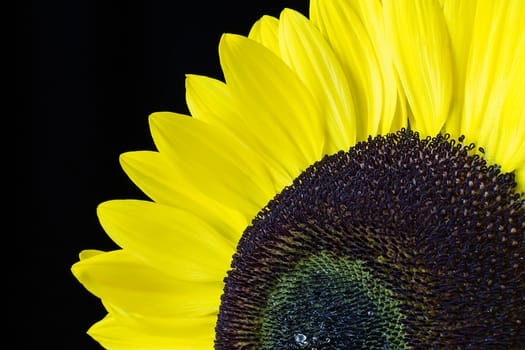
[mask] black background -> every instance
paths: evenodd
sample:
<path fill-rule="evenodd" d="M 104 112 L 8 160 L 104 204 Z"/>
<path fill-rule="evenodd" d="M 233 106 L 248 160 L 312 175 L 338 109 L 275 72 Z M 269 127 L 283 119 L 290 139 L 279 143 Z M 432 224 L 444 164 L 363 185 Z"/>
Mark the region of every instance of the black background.
<path fill-rule="evenodd" d="M 7 308 L 13 317 L 9 327 L 13 333 L 6 335 L 3 342 L 17 344 L 17 348 L 84 349 L 100 349 L 99 345 L 85 333 L 91 324 L 104 317 L 105 312 L 99 300 L 88 292 L 71 274 L 70 268 L 83 248 L 110 250 L 117 247 L 103 232 L 96 217 L 96 206 L 102 201 L 119 198 L 146 198 L 123 173 L 118 162 L 118 155 L 129 150 L 155 149 L 149 133 L 147 117 L 150 113 L 162 110 L 187 113 L 184 96 L 184 73 L 200 74 L 222 79 L 217 49 L 221 33 L 228 32 L 246 35 L 254 21 L 264 14 L 277 16 L 282 8 L 290 7 L 307 14 L 308 1 L 212 1 L 208 2 L 188 1 L 49 1 L 17 2 L 16 30 L 17 34 L 15 71 L 17 100 L 15 133 L 6 128 L 4 138 L 16 140 L 15 178 L 18 186 L 6 185 L 5 193 L 14 193 L 17 208 L 15 226 L 16 250 L 7 244 L 4 248 L 11 262 L 6 267 L 9 276 L 16 276 L 8 284 Z M 5 237 L 12 236 L 11 224 L 5 227 Z"/>

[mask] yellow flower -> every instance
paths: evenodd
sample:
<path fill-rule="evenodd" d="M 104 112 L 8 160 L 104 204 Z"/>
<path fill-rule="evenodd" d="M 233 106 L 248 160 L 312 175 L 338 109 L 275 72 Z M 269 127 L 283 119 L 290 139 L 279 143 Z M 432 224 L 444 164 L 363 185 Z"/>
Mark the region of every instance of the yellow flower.
<path fill-rule="evenodd" d="M 186 98 L 192 116 L 161 112 L 150 115 L 151 132 L 158 151 L 129 152 L 120 157 L 125 172 L 153 201 L 117 200 L 102 203 L 98 209 L 99 220 L 108 234 L 122 249 L 109 252 L 85 250 L 71 270 L 80 282 L 101 299 L 109 315 L 91 327 L 89 334 L 108 349 L 213 349 L 254 348 L 338 348 L 336 343 L 371 349 L 412 348 L 510 348 L 525 342 L 525 207 L 522 193 L 525 183 L 525 1 L 312 0 L 309 19 L 288 8 L 277 18 L 265 16 L 253 25 L 248 37 L 225 33 L 218 49 L 225 82 L 202 76 L 187 75 Z M 337 301 L 348 314 L 336 315 L 344 324 L 326 322 L 327 315 L 304 316 L 305 310 L 289 310 L 303 294 L 309 302 L 319 286 L 313 276 L 322 270 L 335 279 L 334 295 L 318 302 L 328 309 Z M 321 319 L 335 332 L 329 337 L 310 324 Z M 363 315 L 345 304 L 349 300 L 367 301 Z M 381 320 L 381 332 L 348 324 L 357 319 L 372 328 Z M 301 312 L 301 329 L 287 322 Z"/>

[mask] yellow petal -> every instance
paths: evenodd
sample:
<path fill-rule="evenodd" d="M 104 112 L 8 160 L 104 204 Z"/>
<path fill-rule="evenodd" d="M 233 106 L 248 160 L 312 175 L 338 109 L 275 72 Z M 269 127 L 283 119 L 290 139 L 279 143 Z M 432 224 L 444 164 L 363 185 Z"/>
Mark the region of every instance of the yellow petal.
<path fill-rule="evenodd" d="M 253 147 L 252 142 L 252 138 L 246 137 L 246 129 L 238 110 L 235 109 L 231 94 L 225 83 L 218 80 L 203 76 L 195 75 L 187 75 L 186 80 L 186 100 L 192 116 L 228 133 L 228 138 L 238 140 L 247 148 Z M 253 151 L 249 153 L 250 162 L 254 164 L 261 164 L 268 170 L 268 174 L 265 179 L 270 180 L 273 185 L 273 193 L 277 193 L 281 191 L 283 187 L 292 180 L 280 170 L 281 166 L 274 167 L 276 161 L 268 162 L 262 158 L 260 153 Z"/>
<path fill-rule="evenodd" d="M 257 42 L 238 35 L 225 34 L 219 44 L 219 54 L 227 85 L 230 89 L 236 106 L 242 119 L 239 121 L 245 129 L 243 135 L 245 140 L 267 161 L 275 164 L 272 169 L 282 168 L 288 176 L 287 184 L 308 166 L 321 158 L 324 142 L 321 118 L 314 98 L 300 80 L 285 63 L 269 50 Z"/>
<path fill-rule="evenodd" d="M 330 154 L 349 147 L 355 143 L 356 126 L 355 121 L 355 108 L 346 77 L 337 59 L 321 33 L 317 31 L 304 16 L 291 9 L 284 9 L 279 20 L 270 16 L 264 16 L 254 24 L 248 37 L 262 44 L 284 60 L 297 74 L 320 103 L 321 111 L 325 118 L 327 127 L 326 142 L 323 153 Z"/>
<path fill-rule="evenodd" d="M 522 166 L 525 161 L 525 100 L 522 95 L 525 88 L 525 23 L 522 18 L 525 11 L 525 1 L 479 1 L 475 15 L 472 43 L 467 69 L 467 73 L 464 116 L 462 120 L 462 131 L 469 139 L 485 149 L 488 161 L 500 164 L 503 171 L 511 171 Z"/>
<path fill-rule="evenodd" d="M 520 63 L 515 65 L 509 74 L 507 93 L 502 96 L 503 102 L 500 120 L 497 126 L 497 133 L 490 138 L 488 142 L 488 149 L 493 150 L 493 156 L 495 161 L 501 164 L 503 170 L 510 171 L 525 166 L 525 102 L 523 96 L 525 89 L 525 34 L 519 47 L 520 53 L 520 58 L 515 61 Z"/>
<path fill-rule="evenodd" d="M 186 100 L 191 116 L 197 119 L 211 124 L 217 127 L 223 127 L 230 131 L 233 137 L 237 137 L 241 130 L 239 123 L 240 118 L 238 112 L 234 107 L 231 95 L 224 82 L 205 76 L 187 74 L 185 83 L 186 91 Z"/>
<path fill-rule="evenodd" d="M 445 130 L 457 139 L 461 134 L 461 119 L 463 111 L 465 94 L 466 74 L 466 68 L 471 45 L 472 35 L 477 2 L 477 0 L 466 0 L 462 1 L 452 0 L 442 0 L 443 13 L 446 21 L 450 39 L 452 59 L 453 89 L 453 93 L 451 97 L 451 108 L 446 123 Z"/>
<path fill-rule="evenodd" d="M 324 34 L 338 58 L 350 84 L 352 93 L 354 97 L 357 117 L 357 141 L 363 141 L 370 135 L 384 134 L 406 126 L 406 117 L 404 103 L 404 96 L 399 88 L 385 32 L 382 9 L 379 1 L 373 0 L 351 1 L 325 0 L 311 0 L 310 5 L 310 14 L 311 20 Z"/>
<path fill-rule="evenodd" d="M 166 154 L 178 170 L 202 192 L 214 199 L 233 209 L 244 213 L 249 217 L 254 217 L 257 213 L 275 194 L 274 187 L 263 164 L 257 163 L 252 155 L 253 151 L 237 140 L 230 137 L 223 131 L 208 124 L 190 117 L 166 112 L 158 112 L 151 115 L 150 119 L 151 131 L 156 145 L 162 154 Z"/>
<path fill-rule="evenodd" d="M 177 322 L 180 331 L 176 333 L 184 336 L 178 337 L 173 334 L 156 335 L 144 332 L 139 328 L 130 327 L 124 324 L 110 315 L 109 314 L 106 318 L 92 326 L 87 333 L 98 341 L 101 345 L 108 349 L 123 350 L 143 350 L 147 349 L 156 350 L 212 350 L 214 337 L 213 333 L 215 318 L 211 317 L 191 319 L 179 319 Z"/>
<path fill-rule="evenodd" d="M 219 199 L 209 197 L 181 174 L 181 170 L 176 168 L 160 152 L 144 151 L 122 153 L 120 159 L 121 165 L 128 176 L 141 190 L 156 202 L 180 208 L 205 218 L 207 222 L 233 242 L 237 243 L 242 233 L 252 218 L 244 210 L 240 211 L 234 210 L 223 205 Z"/>
<path fill-rule="evenodd" d="M 97 210 L 100 222 L 107 233 L 117 244 L 143 259 L 147 263 L 177 278 L 192 281 L 221 281 L 230 265 L 230 260 L 235 248 L 234 244 L 214 229 L 200 217 L 183 210 L 151 202 L 136 200 L 114 200 L 100 204 Z"/>
<path fill-rule="evenodd" d="M 277 55 L 280 56 L 280 52 L 278 32 L 279 23 L 278 19 L 272 16 L 265 15 L 255 22 L 250 31 L 248 37 L 249 38 L 263 45 L 269 49 Z"/>
<path fill-rule="evenodd" d="M 452 90 L 452 73 L 449 36 L 443 13 L 437 1 L 383 0 L 385 15 L 386 31 L 390 36 L 394 57 L 394 61 L 406 94 L 412 112 L 411 127 L 420 132 L 424 136 L 433 136 L 441 131 L 449 112 Z"/>
<path fill-rule="evenodd" d="M 281 56 L 284 60 L 298 75 L 311 92 L 320 102 L 322 114 L 325 118 L 327 126 L 325 153 L 331 154 L 342 150 L 346 150 L 356 142 L 356 136 L 355 109 L 353 100 L 345 74 L 331 49 L 318 30 L 301 14 L 292 10 L 285 10 L 281 13 L 279 30 L 281 47 Z"/>
<path fill-rule="evenodd" d="M 104 253 L 104 252 L 99 250 L 93 249 L 86 249 L 82 251 L 81 251 L 79 255 L 79 259 L 81 260 L 85 260 L 90 258 Z"/>
<path fill-rule="evenodd" d="M 72 271 L 76 278 L 92 293 L 110 304 L 131 314 L 138 314 L 144 317 L 162 317 L 166 319 L 183 316 L 188 317 L 204 316 L 217 313 L 223 286 L 223 281 L 204 283 L 183 281 L 175 279 L 171 276 L 146 264 L 138 258 L 121 249 L 113 252 L 101 254 L 73 265 Z"/>

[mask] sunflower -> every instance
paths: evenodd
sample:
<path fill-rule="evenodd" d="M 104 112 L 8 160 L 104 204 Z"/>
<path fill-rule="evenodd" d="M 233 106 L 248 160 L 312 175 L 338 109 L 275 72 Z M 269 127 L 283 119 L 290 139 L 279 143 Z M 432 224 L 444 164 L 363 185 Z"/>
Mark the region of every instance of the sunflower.
<path fill-rule="evenodd" d="M 123 249 L 108 252 L 85 250 L 71 271 L 90 292 L 100 297 L 109 314 L 87 332 L 108 349 L 443 349 L 517 349 L 525 343 L 525 39 L 525 1 L 431 1 L 311 0 L 309 19 L 294 10 L 284 9 L 278 18 L 265 16 L 255 23 L 247 36 L 224 34 L 218 48 L 225 81 L 197 75 L 187 75 L 186 98 L 191 116 L 165 112 L 152 113 L 149 124 L 157 150 L 123 153 L 120 164 L 128 175 L 152 200 L 116 200 L 98 206 L 98 217 L 107 234 Z"/>

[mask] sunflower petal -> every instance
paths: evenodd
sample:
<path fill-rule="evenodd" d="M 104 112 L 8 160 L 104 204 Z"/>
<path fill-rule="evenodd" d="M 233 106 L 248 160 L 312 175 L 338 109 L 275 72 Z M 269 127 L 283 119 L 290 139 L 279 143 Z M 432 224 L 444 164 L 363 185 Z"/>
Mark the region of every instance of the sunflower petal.
<path fill-rule="evenodd" d="M 160 152 L 167 155 L 177 169 L 202 192 L 231 208 L 252 217 L 275 195 L 274 186 L 264 168 L 257 163 L 253 161 L 252 152 L 236 139 L 229 137 L 227 133 L 208 124 L 190 117 L 166 112 L 159 112 L 151 114 L 150 121 L 153 138 Z"/>
<path fill-rule="evenodd" d="M 216 79 L 204 76 L 188 74 L 185 81 L 186 93 L 186 101 L 192 117 L 199 120 L 209 123 L 216 127 L 223 127 L 231 132 L 231 136 L 237 138 L 243 126 L 239 124 L 239 119 L 238 111 L 234 108 L 231 95 L 225 83 Z"/>
<path fill-rule="evenodd" d="M 246 149 L 248 147 L 252 147 L 250 140 L 244 136 L 246 128 L 238 112 L 234 107 L 234 103 L 230 92 L 225 83 L 218 80 L 203 76 L 195 75 L 187 75 L 186 80 L 186 100 L 192 117 L 205 122 L 227 132 L 229 137 L 240 141 L 245 147 L 245 152 L 249 152 L 250 163 L 255 164 L 264 164 L 264 168 L 268 169 L 268 175 L 264 179 L 270 180 L 273 185 L 273 189 L 272 193 L 278 193 L 290 181 L 289 176 L 280 172 L 280 167 L 275 167 L 272 162 L 266 162 L 259 153 Z M 268 182 L 267 185 L 271 186 Z"/>
<path fill-rule="evenodd" d="M 185 336 L 178 337 L 173 334 L 164 334 L 162 335 L 146 333 L 142 328 L 127 326 L 111 315 L 109 315 L 101 321 L 95 324 L 88 330 L 88 334 L 98 341 L 104 348 L 119 350 L 144 350 L 142 349 L 163 350 L 213 350 L 213 333 L 215 317 L 210 317 L 191 319 L 186 319 L 182 318 L 177 320 L 179 331 L 175 334 L 180 334 Z"/>
<path fill-rule="evenodd" d="M 151 202 L 136 200 L 114 200 L 100 204 L 97 210 L 100 222 L 107 233 L 117 244 L 143 259 L 147 263 L 160 269 L 168 274 L 184 280 L 195 281 L 221 281 L 230 265 L 230 260 L 235 248 L 232 243 L 199 217 L 186 211 L 171 207 Z"/>
<path fill-rule="evenodd" d="M 504 171 L 511 171 L 524 165 L 525 159 L 525 101 L 522 96 L 525 86 L 525 23 L 522 18 L 525 8 L 525 1 L 479 1 L 475 15 L 472 43 L 467 69 L 465 104 L 465 111 L 461 129 L 473 141 L 485 148 L 488 159 L 501 165 Z"/>
<path fill-rule="evenodd" d="M 310 15 L 312 23 L 317 26 L 326 37 L 339 60 L 351 87 L 356 109 L 357 118 L 357 141 L 365 140 L 370 135 L 384 134 L 406 126 L 406 117 L 404 103 L 404 96 L 399 88 L 385 34 L 382 11 L 380 2 L 375 0 L 342 1 L 334 0 L 312 0 L 310 4 Z"/>
<path fill-rule="evenodd" d="M 525 103 L 523 97 L 523 93 L 525 90 L 525 34 L 520 45 L 521 56 L 517 61 L 521 63 L 514 65 L 514 69 L 509 73 L 507 92 L 502 98 L 504 99 L 496 136 L 494 136 L 490 139 L 489 148 L 493 145 L 494 151 L 494 158 L 501 164 L 503 169 L 509 171 L 525 166 Z"/>
<path fill-rule="evenodd" d="M 85 260 L 98 255 L 105 253 L 104 251 L 93 249 L 85 249 L 80 252 L 79 257 L 80 260 Z"/>
<path fill-rule="evenodd" d="M 219 201 L 204 194 L 189 181 L 159 152 L 147 151 L 136 151 L 122 154 L 120 160 L 122 167 L 130 179 L 146 194 L 157 203 L 163 204 L 184 209 L 196 215 L 200 215 L 207 218 L 207 222 L 235 243 L 239 240 L 240 235 L 251 219 L 245 213 L 226 207 Z"/>
<path fill-rule="evenodd" d="M 405 91 L 412 113 L 411 126 L 425 136 L 433 136 L 440 132 L 448 116 L 452 92 L 452 71 L 450 51 L 450 44 L 446 24 L 443 13 L 437 1 L 383 0 L 385 14 L 386 32 L 390 34 L 395 64 Z"/>
<path fill-rule="evenodd" d="M 288 174 L 287 184 L 308 166 L 321 158 L 324 142 L 323 131 L 318 108 L 313 97 L 304 85 L 285 63 L 269 50 L 257 42 L 238 35 L 225 34 L 219 44 L 219 54 L 227 85 L 231 90 L 235 105 L 246 129 L 243 135 L 266 160 L 275 162 L 275 168 L 280 167 Z"/>
<path fill-rule="evenodd" d="M 466 74 L 466 68 L 472 40 L 474 21 L 476 9 L 478 0 L 468 0 L 464 1 L 448 0 L 442 0 L 443 13 L 446 21 L 451 45 L 453 84 L 453 93 L 451 97 L 451 108 L 446 123 L 445 130 L 457 139 L 461 134 L 461 118 L 463 110 L 465 94 Z"/>
<path fill-rule="evenodd" d="M 299 76 L 312 93 L 319 100 L 322 107 L 321 113 L 326 117 L 327 130 L 325 152 L 331 154 L 343 149 L 347 149 L 356 143 L 355 107 L 346 77 L 337 59 L 319 31 L 302 15 L 295 11 L 287 9 L 281 12 L 279 31 L 281 47 L 281 56 Z"/>
<path fill-rule="evenodd" d="M 125 251 L 118 250 L 98 255 L 77 263 L 72 267 L 72 271 L 79 281 L 92 293 L 103 299 L 105 303 L 113 304 L 129 313 L 158 317 L 175 317 L 179 316 L 190 317 L 202 316 L 217 313 L 223 286 L 222 281 L 210 283 L 188 282 L 175 279 L 171 276 L 146 264 L 141 260 Z"/>
<path fill-rule="evenodd" d="M 128 176 L 142 191 L 156 202 L 162 204 L 173 206 L 180 206 L 190 195 L 195 202 L 197 196 L 198 200 L 203 195 L 187 181 L 166 157 L 162 153 L 151 151 L 134 151 L 121 154 L 120 161 L 122 167 Z M 182 193 L 188 186 L 192 187 L 187 195 Z"/>
<path fill-rule="evenodd" d="M 265 15 L 260 18 L 252 27 L 247 37 L 263 45 L 269 49 L 277 55 L 280 56 L 279 37 L 278 33 L 279 31 L 279 20 L 272 16 Z"/>

